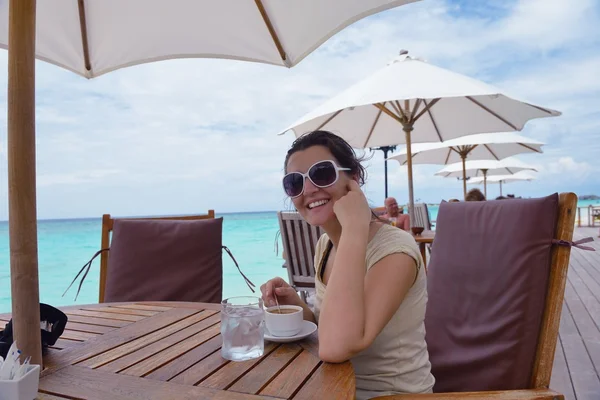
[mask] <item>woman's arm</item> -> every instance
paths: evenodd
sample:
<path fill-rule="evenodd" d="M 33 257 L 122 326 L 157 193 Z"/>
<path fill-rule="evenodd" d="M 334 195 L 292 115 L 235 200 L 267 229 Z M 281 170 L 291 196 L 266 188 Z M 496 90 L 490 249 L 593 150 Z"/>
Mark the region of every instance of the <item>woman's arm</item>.
<path fill-rule="evenodd" d="M 370 346 L 397 310 L 416 277 L 416 265 L 414 259 L 405 254 L 395 253 L 385 257 L 372 266 L 366 274 L 365 256 L 368 239 L 368 231 L 345 229 L 342 234 L 336 253 L 335 261 L 321 308 L 319 331 L 319 355 L 322 360 L 329 362 L 343 362 Z"/>

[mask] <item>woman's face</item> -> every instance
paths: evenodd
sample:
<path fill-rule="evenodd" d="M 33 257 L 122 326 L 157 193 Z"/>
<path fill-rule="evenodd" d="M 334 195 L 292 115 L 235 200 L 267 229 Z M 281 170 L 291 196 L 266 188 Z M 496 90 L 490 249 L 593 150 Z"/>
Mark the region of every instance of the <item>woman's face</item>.
<path fill-rule="evenodd" d="M 294 205 L 303 218 L 311 225 L 316 226 L 323 226 L 335 219 L 335 214 L 333 210 L 333 206 L 336 201 L 347 194 L 350 177 L 346 171 L 339 171 L 339 179 L 332 185 L 325 188 L 320 188 L 314 185 L 309 178 L 305 178 L 304 183 L 304 190 L 301 195 L 292 199 Z M 286 173 L 295 172 L 300 172 L 306 174 L 311 166 L 320 161 L 327 160 L 333 160 L 338 167 L 343 168 L 348 166 L 339 164 L 330 151 L 324 146 L 317 145 L 295 153 L 291 155 L 288 161 Z"/>

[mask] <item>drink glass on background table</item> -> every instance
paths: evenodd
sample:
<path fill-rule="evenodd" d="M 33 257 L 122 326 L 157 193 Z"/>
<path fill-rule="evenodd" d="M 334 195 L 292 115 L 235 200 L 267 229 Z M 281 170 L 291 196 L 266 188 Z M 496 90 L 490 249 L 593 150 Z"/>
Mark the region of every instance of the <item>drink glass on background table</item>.
<path fill-rule="evenodd" d="M 255 297 L 241 296 L 239 297 L 232 297 L 222 301 L 221 318 L 221 333 L 223 341 L 221 352 L 223 358 L 234 361 L 242 361 L 257 358 L 262 356 L 264 352 L 264 317 L 263 302 L 261 298 Z"/>

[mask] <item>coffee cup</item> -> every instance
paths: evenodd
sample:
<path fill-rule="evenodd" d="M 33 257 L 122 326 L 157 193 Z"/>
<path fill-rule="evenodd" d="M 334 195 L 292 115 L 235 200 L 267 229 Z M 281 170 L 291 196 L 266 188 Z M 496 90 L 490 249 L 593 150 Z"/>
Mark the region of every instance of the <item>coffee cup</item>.
<path fill-rule="evenodd" d="M 276 306 L 267 308 L 264 316 L 267 329 L 271 335 L 279 337 L 288 337 L 296 335 L 302 330 L 303 322 L 303 308 L 298 306 L 290 305 L 282 305 L 279 307 Z"/>

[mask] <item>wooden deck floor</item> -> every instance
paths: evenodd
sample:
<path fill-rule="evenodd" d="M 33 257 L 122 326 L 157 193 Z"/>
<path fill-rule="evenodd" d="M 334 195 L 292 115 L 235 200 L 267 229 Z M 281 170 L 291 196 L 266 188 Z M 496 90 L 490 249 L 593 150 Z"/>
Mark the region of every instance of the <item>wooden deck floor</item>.
<path fill-rule="evenodd" d="M 571 259 L 563 306 L 559 335 L 550 387 L 564 394 L 567 400 L 600 400 L 600 247 L 599 228 L 595 228 L 576 228 L 574 240 L 591 236 L 596 240 L 589 245 L 595 248 L 597 252 L 585 251 L 574 248 L 571 252 Z"/>

